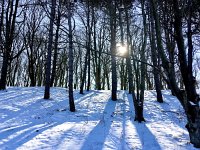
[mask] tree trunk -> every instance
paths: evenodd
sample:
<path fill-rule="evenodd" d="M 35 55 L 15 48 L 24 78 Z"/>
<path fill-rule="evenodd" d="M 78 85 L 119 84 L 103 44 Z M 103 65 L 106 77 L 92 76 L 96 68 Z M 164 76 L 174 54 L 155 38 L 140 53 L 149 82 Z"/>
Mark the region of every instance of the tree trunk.
<path fill-rule="evenodd" d="M 5 41 L 5 49 L 3 53 L 3 62 L 1 72 L 0 86 L 0 90 L 4 90 L 6 89 L 7 77 L 8 65 L 10 65 L 11 58 L 10 60 L 10 58 L 12 46 L 14 37 L 15 29 L 15 24 L 17 13 L 18 6 L 19 0 L 16 0 L 15 3 L 16 4 L 12 4 L 14 3 L 13 1 L 9 2 L 6 10 L 6 23 L 5 36 L 6 34 Z M 3 24 L 2 20 L 1 23 Z M 3 3 L 4 5 L 4 0 Z M 4 10 L 3 8 L 2 11 Z M 14 6 L 14 10 L 13 8 Z"/>
<path fill-rule="evenodd" d="M 55 38 L 54 48 L 53 63 L 51 78 L 50 85 L 52 88 L 56 75 L 56 68 L 57 64 L 58 50 L 58 45 L 59 33 L 60 25 L 61 13 L 59 7 L 58 10 L 58 15 L 56 24 L 57 26 Z M 54 85 L 55 87 L 55 84 Z"/>
<path fill-rule="evenodd" d="M 174 66 L 169 64 L 169 59 L 168 61 L 166 54 L 165 56 L 165 52 L 162 44 L 161 29 L 159 20 L 157 12 L 157 7 L 156 2 L 158 1 L 154 0 L 151 0 L 150 2 L 150 6 L 153 12 L 153 16 L 155 21 L 156 39 L 157 44 L 158 54 L 159 54 L 162 61 L 162 67 L 163 67 L 165 72 L 167 76 L 167 82 L 172 90 L 172 94 L 173 92 L 177 97 L 181 98 L 182 97 L 180 93 L 180 91 L 176 83 L 176 81 L 174 73 L 174 68 L 173 68 Z M 181 100 L 181 104 L 183 105 L 183 103 Z"/>
<path fill-rule="evenodd" d="M 9 60 L 8 62 L 8 56 L 7 52 L 4 52 L 3 55 L 3 62 L 1 72 L 0 88 L 0 90 L 5 90 L 6 88 L 6 80 L 7 76 L 8 64 Z"/>
<path fill-rule="evenodd" d="M 4 21 L 3 23 L 4 17 L 4 6 L 5 0 L 2 0 L 1 10 L 0 23 L 0 51 L 3 51 L 3 46 L 2 33 L 3 27 Z"/>
<path fill-rule="evenodd" d="M 93 41 L 95 53 L 94 56 L 95 54 L 95 61 L 94 59 L 96 67 L 95 76 L 96 89 L 99 90 L 101 90 L 101 48 L 99 48 L 99 52 L 97 52 L 97 44 L 96 40 L 97 41 L 96 29 L 96 25 L 95 10 L 94 1 L 92 1 L 92 10 L 93 26 Z M 98 44 L 101 45 L 101 43 Z M 100 37 L 101 39 L 101 36 Z"/>
<path fill-rule="evenodd" d="M 28 63 L 28 70 L 31 84 L 30 82 L 30 85 L 32 87 L 34 87 L 36 85 L 35 76 L 35 68 L 36 70 L 34 63 L 35 65 L 35 60 L 33 60 L 33 41 L 34 39 L 29 40 L 31 41 L 31 44 L 29 46 L 31 50 L 30 54 L 27 46 Z"/>
<path fill-rule="evenodd" d="M 149 33 L 151 46 L 151 56 L 154 67 L 153 70 L 154 78 L 155 88 L 156 86 L 157 100 L 158 102 L 163 103 L 163 100 L 161 90 L 161 84 L 159 76 L 158 68 L 157 55 L 155 41 L 155 36 L 154 23 L 152 10 L 150 8 L 150 15 L 151 13 L 150 17 L 151 21 L 150 20 L 151 26 L 150 24 L 151 28 L 151 29 Z"/>
<path fill-rule="evenodd" d="M 130 94 L 134 93 L 133 84 L 133 75 L 131 61 L 130 57 L 131 57 L 130 55 L 132 52 L 131 53 L 132 49 L 132 45 L 130 50 L 129 45 L 131 43 L 132 39 L 130 34 L 130 30 L 129 23 L 130 25 L 129 21 L 128 10 L 125 10 L 126 19 L 127 29 L 127 55 L 128 55 L 126 59 L 126 63 L 128 72 L 128 80 L 129 90 L 129 94 Z"/>
<path fill-rule="evenodd" d="M 45 73 L 46 77 L 45 80 L 46 78 L 45 83 L 45 88 L 44 99 L 49 99 L 50 97 L 50 84 L 51 68 L 51 60 L 52 50 L 53 34 L 53 27 L 55 16 L 55 10 L 56 4 L 56 0 L 51 0 L 51 8 L 50 23 L 49 35 L 48 48 L 47 60 L 46 65 L 46 69 Z"/>
<path fill-rule="evenodd" d="M 186 106 L 185 107 L 187 118 L 188 123 L 187 123 L 186 127 L 188 130 L 190 136 L 190 140 L 194 147 L 200 148 L 200 116 L 199 111 L 200 113 L 199 103 L 200 99 L 198 94 L 196 93 L 195 82 L 193 78 L 192 71 L 192 58 L 193 48 L 192 43 L 191 22 L 191 17 L 190 15 L 192 7 L 191 6 L 192 2 L 188 2 L 189 8 L 188 29 L 188 64 L 187 66 L 186 54 L 184 46 L 184 41 L 182 33 L 182 13 L 179 8 L 179 4 L 177 0 L 174 0 L 173 2 L 175 18 L 174 26 L 175 32 L 176 33 L 175 38 L 177 42 L 178 52 L 178 56 L 180 64 L 180 68 L 183 80 L 183 82 L 185 86 L 186 94 L 183 95 L 183 100 L 182 100 Z"/>
<path fill-rule="evenodd" d="M 122 16 L 123 10 L 119 9 L 119 19 L 120 33 L 120 38 L 121 46 L 124 47 L 125 46 L 124 43 L 124 32 L 123 27 Z M 121 75 L 120 79 L 121 77 L 121 90 L 125 90 L 125 83 L 126 85 L 125 80 L 125 71 L 126 67 L 124 63 L 124 58 L 122 58 L 120 66 L 121 66 L 120 75 Z"/>
<path fill-rule="evenodd" d="M 177 43 L 178 51 L 178 58 L 180 65 L 180 69 L 183 80 L 183 82 L 185 86 L 185 91 L 178 88 L 175 78 L 173 74 L 173 70 L 166 57 L 162 46 L 161 35 L 160 25 L 158 20 L 158 16 L 156 11 L 157 5 L 156 7 L 156 2 L 155 0 L 151 0 L 151 4 L 153 8 L 153 13 L 155 21 L 156 29 L 157 42 L 159 53 L 161 57 L 162 63 L 162 65 L 167 75 L 168 79 L 168 81 L 172 90 L 179 100 L 183 107 L 185 111 L 187 118 L 188 123 L 187 123 L 186 127 L 188 130 L 190 136 L 190 140 L 192 144 L 196 147 L 200 148 L 200 123 L 199 104 L 198 104 L 200 100 L 198 94 L 197 96 L 196 90 L 194 86 L 194 81 L 192 77 L 191 71 L 188 71 L 188 65 L 192 62 L 187 62 L 189 63 L 187 64 L 186 53 L 184 45 L 184 41 L 182 31 L 182 18 L 183 16 L 180 5 L 178 0 L 174 0 L 172 4 L 173 4 L 174 12 L 174 23 L 175 39 Z M 187 43 L 191 45 L 190 41 L 190 36 Z M 189 53 L 194 50 L 190 49 Z M 191 53 L 187 56 L 191 57 Z M 187 58 L 190 60 L 188 61 L 191 61 L 191 58 Z M 190 26 L 188 23 L 188 27 L 190 28 Z M 187 30 L 190 32 L 190 29 Z M 189 48 L 193 48 L 191 47 L 189 46 Z"/>
<path fill-rule="evenodd" d="M 72 13 L 71 15 L 71 8 L 72 10 L 70 3 L 69 4 L 68 9 L 69 7 L 68 14 L 68 18 L 69 34 L 68 33 L 69 41 L 69 63 L 68 61 L 69 65 L 69 69 L 68 67 L 69 71 L 69 102 L 70 110 L 71 112 L 75 112 L 74 96 L 73 95 L 73 56 L 74 58 L 73 53 L 73 45 L 72 32 L 71 17 Z"/>
<path fill-rule="evenodd" d="M 135 116 L 135 121 L 141 122 L 146 120 L 144 119 L 143 114 L 143 108 L 144 98 L 145 82 L 145 76 L 144 78 L 145 72 L 145 64 L 143 63 L 141 63 L 140 80 L 140 86 L 139 84 L 140 92 L 140 96 L 138 100 L 137 101 L 136 106 L 138 106 L 134 109 L 137 111 L 137 116 Z M 143 41 L 141 51 L 141 60 L 145 62 L 146 62 L 145 53 L 146 46 L 147 40 L 147 27 L 146 20 L 145 7 L 145 3 L 143 2 L 146 2 L 142 0 L 141 4 L 142 6 L 142 14 L 143 18 L 144 34 Z"/>
<path fill-rule="evenodd" d="M 105 75 L 106 73 L 106 80 L 107 86 L 107 90 L 110 90 L 110 81 L 108 69 L 108 66 L 106 66 L 105 73 L 106 71 Z"/>
<path fill-rule="evenodd" d="M 90 72 L 91 68 L 90 64 L 91 58 L 91 53 L 90 55 L 91 51 L 90 49 L 91 45 L 90 47 L 91 41 L 91 31 L 90 27 L 91 29 L 90 22 L 90 13 L 89 0 L 87 1 L 88 5 L 87 18 L 87 36 L 86 34 L 87 38 L 87 44 L 88 58 L 87 64 L 88 68 L 88 74 L 87 87 L 87 91 L 91 90 L 90 89 L 90 83 L 91 85 L 90 81 L 91 83 L 90 79 L 91 81 L 90 77 L 91 79 Z"/>
<path fill-rule="evenodd" d="M 83 94 L 84 83 L 85 83 L 86 78 L 87 64 L 88 59 L 87 59 L 89 51 L 88 53 L 88 49 L 86 52 L 85 58 L 84 67 L 83 71 L 81 84 L 80 87 L 80 94 Z"/>
<path fill-rule="evenodd" d="M 113 101 L 116 101 L 117 99 L 117 79 L 116 62 L 116 55 L 115 57 L 116 53 L 116 8 L 115 3 L 113 4 L 111 0 L 110 5 L 110 20 L 111 36 L 111 61 L 112 77 L 112 92 L 111 97 Z"/>

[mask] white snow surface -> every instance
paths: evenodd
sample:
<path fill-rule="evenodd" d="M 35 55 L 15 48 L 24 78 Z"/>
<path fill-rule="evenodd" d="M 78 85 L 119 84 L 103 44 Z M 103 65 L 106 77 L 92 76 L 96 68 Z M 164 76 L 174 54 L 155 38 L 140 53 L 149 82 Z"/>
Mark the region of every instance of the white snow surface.
<path fill-rule="evenodd" d="M 145 91 L 144 114 L 146 122 L 140 123 L 134 121 L 134 110 L 132 96 L 125 91 L 118 91 L 118 101 L 111 101 L 111 91 L 97 91 L 93 90 L 82 95 L 78 91 L 74 91 L 74 95 L 76 108 L 76 112 L 70 112 L 69 109 L 68 94 L 64 88 L 51 88 L 51 100 L 43 100 L 44 88 L 42 87 L 32 87 L 28 88 L 14 87 L 8 87 L 7 91 L 0 91 L 0 150 L 38 150 L 42 149 L 47 150 L 128 150 L 194 150 L 193 145 L 189 143 L 189 136 L 185 126 L 186 122 L 184 112 L 178 100 L 167 91 L 163 91 L 164 103 L 160 103 L 156 102 L 156 91 Z"/>

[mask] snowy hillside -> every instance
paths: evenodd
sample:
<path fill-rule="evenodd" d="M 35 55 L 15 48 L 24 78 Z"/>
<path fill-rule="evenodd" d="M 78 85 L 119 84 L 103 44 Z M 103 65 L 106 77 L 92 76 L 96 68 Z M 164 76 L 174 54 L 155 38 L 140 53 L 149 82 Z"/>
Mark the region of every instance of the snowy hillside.
<path fill-rule="evenodd" d="M 155 97 L 155 91 L 145 91 L 144 115 L 147 122 L 140 124 L 134 121 L 134 111 L 132 98 L 127 92 L 121 91 L 118 92 L 118 96 L 119 100 L 115 102 L 110 100 L 110 91 L 93 91 L 87 92 L 83 95 L 80 95 L 77 90 L 75 93 L 76 113 L 69 112 L 68 107 L 68 96 L 64 88 L 53 88 L 51 91 L 51 100 L 43 100 L 43 88 L 15 88 L 11 87 L 4 91 L 0 91 L 0 150 L 12 150 L 16 149 L 33 150 L 46 149 L 51 150 L 110 150 L 136 150 L 140 149 L 147 150 L 190 150 L 195 149 L 189 142 L 189 138 L 188 133 L 185 127 L 185 119 L 183 110 L 175 97 L 171 96 L 169 91 L 163 91 L 164 101 L 166 101 L 162 104 L 157 103 Z"/>

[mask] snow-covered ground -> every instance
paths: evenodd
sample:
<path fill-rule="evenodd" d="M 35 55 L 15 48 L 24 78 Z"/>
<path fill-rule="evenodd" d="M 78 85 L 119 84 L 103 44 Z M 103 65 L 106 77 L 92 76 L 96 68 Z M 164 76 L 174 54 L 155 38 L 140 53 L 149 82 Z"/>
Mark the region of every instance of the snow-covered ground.
<path fill-rule="evenodd" d="M 141 123 L 134 122 L 134 111 L 132 97 L 125 91 L 118 91 L 118 100 L 115 102 L 110 99 L 110 91 L 90 91 L 81 96 L 76 90 L 74 93 L 76 108 L 77 111 L 74 113 L 70 112 L 68 106 L 68 95 L 65 89 L 61 88 L 51 88 L 51 100 L 43 100 L 43 94 L 44 88 L 39 87 L 31 88 L 23 88 L 11 87 L 4 91 L 0 91 L 0 150 L 8 149 L 11 150 L 17 149 L 32 150 L 48 149 L 59 150 L 106 150 L 110 149 L 115 150 L 136 150 L 140 149 L 149 150 L 190 150 L 195 149 L 189 142 L 188 132 L 184 126 L 186 121 L 184 115 L 184 111 L 175 97 L 171 96 L 169 91 L 163 91 L 164 100 L 163 104 L 156 102 L 155 91 L 145 91 L 144 115 L 147 122 Z"/>

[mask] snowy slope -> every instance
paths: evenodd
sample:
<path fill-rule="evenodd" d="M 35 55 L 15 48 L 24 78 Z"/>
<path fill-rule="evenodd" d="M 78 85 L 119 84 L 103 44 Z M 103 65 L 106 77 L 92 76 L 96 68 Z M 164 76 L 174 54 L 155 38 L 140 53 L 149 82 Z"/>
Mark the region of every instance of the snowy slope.
<path fill-rule="evenodd" d="M 144 115 L 147 122 L 139 124 L 141 123 L 134 122 L 134 111 L 132 97 L 125 91 L 118 91 L 118 101 L 114 102 L 110 100 L 110 91 L 93 91 L 87 92 L 83 95 L 81 95 L 75 90 L 75 96 L 76 112 L 74 113 L 68 111 L 68 96 L 65 89 L 61 88 L 51 88 L 51 100 L 43 100 L 43 94 L 44 88 L 34 87 L 36 88 L 23 88 L 11 87 L 6 91 L 0 91 L 0 149 L 12 150 L 16 149 L 33 150 L 46 149 L 51 150 L 110 150 L 137 150 L 141 149 L 148 150 L 190 150 L 195 149 L 189 142 L 189 137 L 185 127 L 185 122 L 184 112 L 182 108 L 175 97 L 171 96 L 169 91 L 163 91 L 164 103 L 160 104 L 156 102 L 155 91 L 146 91 L 145 94 Z"/>

